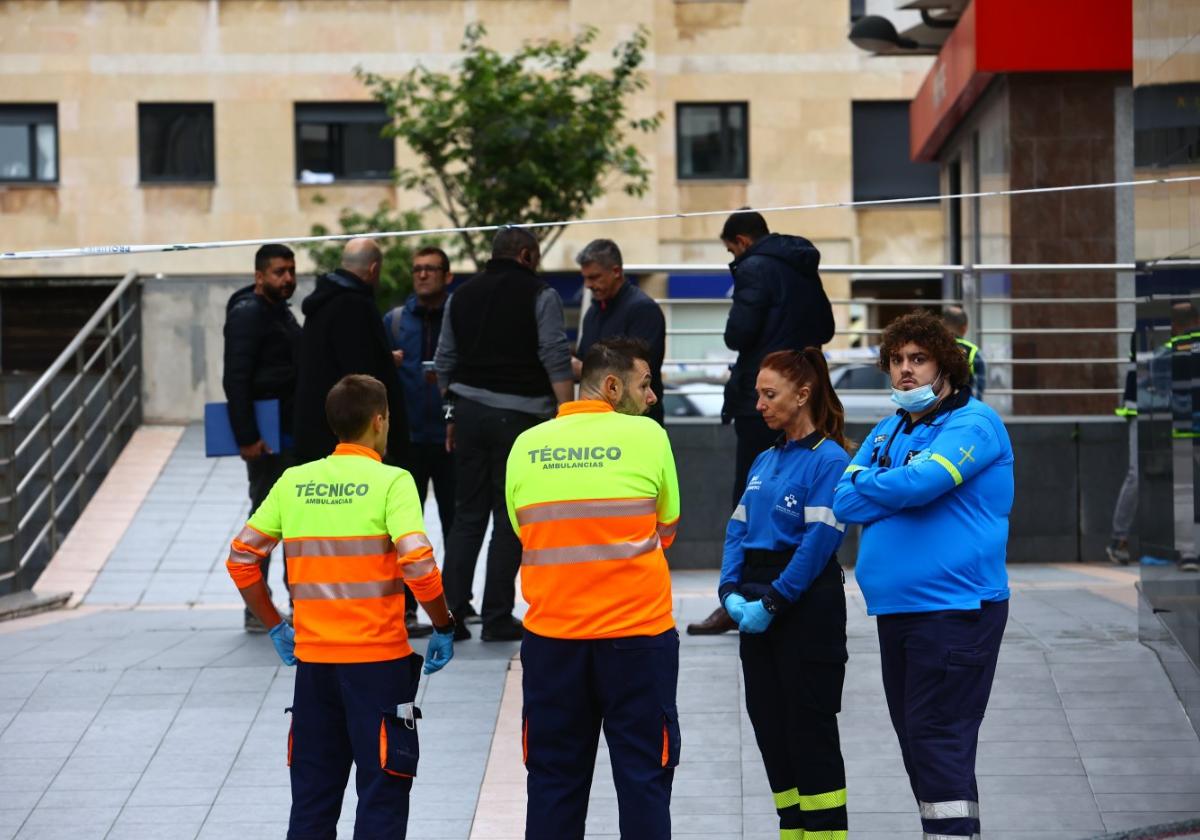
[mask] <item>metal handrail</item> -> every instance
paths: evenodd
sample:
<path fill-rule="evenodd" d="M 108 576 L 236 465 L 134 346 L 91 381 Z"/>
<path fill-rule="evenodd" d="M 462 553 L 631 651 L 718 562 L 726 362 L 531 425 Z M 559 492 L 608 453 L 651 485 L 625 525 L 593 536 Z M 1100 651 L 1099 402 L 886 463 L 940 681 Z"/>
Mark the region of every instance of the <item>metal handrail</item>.
<path fill-rule="evenodd" d="M 140 420 L 142 363 L 140 358 L 141 332 L 137 271 L 125 275 L 57 357 L 6 414 L 0 415 L 0 594 L 31 586 L 87 502 L 107 468 L 101 461 L 113 462 Z M 40 415 L 23 419 L 39 404 Z M 65 374 L 70 377 L 59 387 L 55 385 Z"/>
<path fill-rule="evenodd" d="M 4 415 L 0 415 L 0 423 L 11 423 L 16 421 L 71 360 L 91 334 L 107 315 L 130 286 L 137 282 L 139 274 L 131 269 L 122 279 L 71 341 L 44 373 L 35 382 L 28 392 Z"/>

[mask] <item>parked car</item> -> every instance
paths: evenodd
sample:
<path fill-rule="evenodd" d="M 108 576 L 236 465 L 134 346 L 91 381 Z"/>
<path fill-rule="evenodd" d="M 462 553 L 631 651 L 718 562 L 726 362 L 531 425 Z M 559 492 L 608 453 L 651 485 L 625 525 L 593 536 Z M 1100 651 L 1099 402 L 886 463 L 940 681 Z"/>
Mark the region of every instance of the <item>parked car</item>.
<path fill-rule="evenodd" d="M 873 422 L 895 412 L 897 406 L 890 400 L 891 388 L 889 376 L 873 364 L 849 364 L 832 369 L 830 373 L 831 382 L 843 405 L 847 419 Z"/>

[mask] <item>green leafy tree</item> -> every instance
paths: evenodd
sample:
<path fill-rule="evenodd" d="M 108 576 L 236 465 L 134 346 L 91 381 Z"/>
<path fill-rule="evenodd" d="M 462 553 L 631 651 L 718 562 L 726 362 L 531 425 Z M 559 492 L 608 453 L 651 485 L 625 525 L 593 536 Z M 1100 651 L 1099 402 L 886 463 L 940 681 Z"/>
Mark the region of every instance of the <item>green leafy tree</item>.
<path fill-rule="evenodd" d="M 454 74 L 438 73 L 419 66 L 401 78 L 390 79 L 359 69 L 355 72 L 394 118 L 383 134 L 400 138 L 416 153 L 418 165 L 395 172 L 398 185 L 421 193 L 457 227 L 554 222 L 577 218 L 608 189 L 618 186 L 628 194 L 641 197 L 649 188 L 650 172 L 637 148 L 625 141 L 624 129 L 650 133 L 658 127 L 661 115 L 633 120 L 626 117 L 626 97 L 647 85 L 640 70 L 649 36 L 644 27 L 613 50 L 615 64 L 609 74 L 582 70 L 598 30 L 588 26 L 569 42 L 547 41 L 527 44 L 508 57 L 484 45 L 485 27 L 474 23 L 466 28 L 462 48 L 464 56 Z M 487 258 L 492 233 L 460 233 L 455 251 L 481 268 Z M 564 230 L 559 226 L 533 229 L 546 251 Z"/>
<path fill-rule="evenodd" d="M 403 302 L 412 290 L 411 268 L 413 255 L 420 247 L 441 244 L 437 237 L 386 237 L 377 240 L 383 254 L 380 285 L 376 298 L 381 311 L 385 311 Z M 414 211 L 395 211 L 386 203 L 381 203 L 372 214 L 367 215 L 348 208 L 341 210 L 338 221 L 342 234 L 362 234 L 383 231 L 419 230 L 422 225 L 420 214 Z M 301 246 L 309 255 L 320 273 L 330 272 L 339 267 L 344 241 L 305 244 Z M 310 229 L 313 236 L 325 236 L 331 232 L 325 225 L 317 224 Z M 315 203 L 323 203 L 324 199 L 318 196 Z"/>

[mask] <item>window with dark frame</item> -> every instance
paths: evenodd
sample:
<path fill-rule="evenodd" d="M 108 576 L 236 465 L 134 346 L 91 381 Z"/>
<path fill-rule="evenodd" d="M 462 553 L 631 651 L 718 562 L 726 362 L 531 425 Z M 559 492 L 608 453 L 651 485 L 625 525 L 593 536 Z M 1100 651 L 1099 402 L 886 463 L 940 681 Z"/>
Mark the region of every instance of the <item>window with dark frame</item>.
<path fill-rule="evenodd" d="M 138 103 L 138 118 L 140 178 L 142 183 L 215 183 L 214 120 L 212 103 Z"/>
<path fill-rule="evenodd" d="M 0 105 L 0 182 L 56 183 L 58 179 L 57 106 L 52 104 Z"/>
<path fill-rule="evenodd" d="M 853 199 L 857 201 L 919 197 L 939 194 L 939 168 L 937 164 L 913 162 L 910 157 L 909 101 L 858 101 L 852 104 Z"/>
<path fill-rule="evenodd" d="M 677 175 L 680 180 L 730 179 L 748 179 L 748 104 L 743 102 L 731 103 L 676 103 Z"/>
<path fill-rule="evenodd" d="M 296 103 L 295 108 L 296 155 L 296 178 L 302 183 L 324 183 L 334 180 L 390 180 L 395 166 L 395 144 L 393 139 L 383 137 L 381 132 L 391 122 L 385 108 L 380 103 Z"/>

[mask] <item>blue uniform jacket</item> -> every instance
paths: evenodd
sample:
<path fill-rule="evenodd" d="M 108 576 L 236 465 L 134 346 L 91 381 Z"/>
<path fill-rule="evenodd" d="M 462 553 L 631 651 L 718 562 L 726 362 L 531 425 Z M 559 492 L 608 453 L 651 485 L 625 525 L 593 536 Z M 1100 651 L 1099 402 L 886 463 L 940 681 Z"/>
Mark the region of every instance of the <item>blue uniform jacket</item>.
<path fill-rule="evenodd" d="M 771 586 L 780 604 L 794 603 L 809 587 L 840 545 L 846 527 L 835 518 L 832 508 L 835 488 L 849 461 L 846 451 L 818 431 L 803 439 L 779 443 L 759 455 L 753 463 L 746 489 L 727 526 L 719 588 L 720 599 L 739 588 L 746 549 L 793 550 L 791 561 Z"/>
<path fill-rule="evenodd" d="M 404 358 L 397 372 L 404 398 L 411 442 L 426 444 L 444 444 L 446 431 L 442 408 L 442 397 L 436 381 L 428 381 L 422 367 L 422 361 L 432 361 L 439 341 L 444 308 L 430 310 L 423 306 L 414 294 L 409 296 L 404 305 L 384 314 L 384 327 L 392 350 L 403 350 Z"/>
<path fill-rule="evenodd" d="M 837 487 L 833 508 L 838 521 L 864 524 L 855 573 L 870 615 L 976 609 L 984 602 L 1007 600 L 1009 593 L 1005 563 L 1009 516 L 1014 496 L 1013 453 L 1007 430 L 994 410 L 961 390 L 947 399 L 939 409 L 912 425 L 908 414 L 901 411 L 877 424 L 854 457 Z"/>

